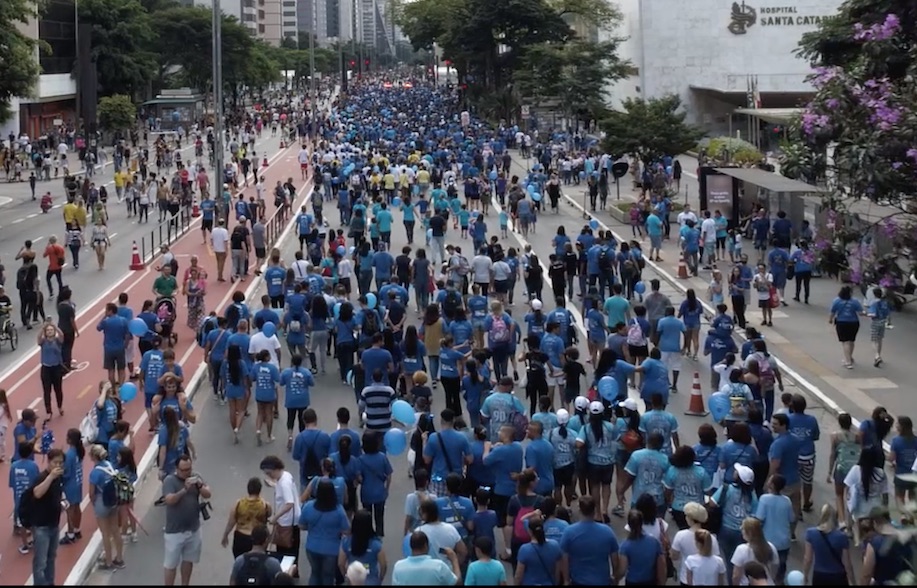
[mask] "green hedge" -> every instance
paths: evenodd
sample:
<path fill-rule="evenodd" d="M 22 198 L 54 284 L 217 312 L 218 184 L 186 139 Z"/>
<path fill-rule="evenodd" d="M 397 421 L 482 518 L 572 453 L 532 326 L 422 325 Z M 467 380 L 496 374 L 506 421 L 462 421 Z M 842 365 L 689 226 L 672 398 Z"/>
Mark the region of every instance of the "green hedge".
<path fill-rule="evenodd" d="M 741 165 L 758 163 L 764 159 L 764 154 L 760 151 L 752 144 L 744 140 L 730 137 L 724 136 L 704 139 L 697 144 L 697 151 L 705 150 L 707 156 L 719 160 L 725 148 L 729 153 L 729 161 Z"/>

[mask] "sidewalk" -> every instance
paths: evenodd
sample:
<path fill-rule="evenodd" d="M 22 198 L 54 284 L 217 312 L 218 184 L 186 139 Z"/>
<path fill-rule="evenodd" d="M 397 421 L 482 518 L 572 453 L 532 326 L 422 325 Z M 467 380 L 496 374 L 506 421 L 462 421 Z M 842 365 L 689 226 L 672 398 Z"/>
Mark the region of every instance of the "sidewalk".
<path fill-rule="evenodd" d="M 848 412 L 858 419 L 867 418 L 876 405 L 885 406 L 892 415 L 912 415 L 917 407 L 903 391 L 909 382 L 913 380 L 912 356 L 907 350 L 917 347 L 917 319 L 911 311 L 893 315 L 894 329 L 887 331 L 883 351 L 884 365 L 878 369 L 872 366 L 873 356 L 869 339 L 869 319 L 862 320 L 855 357 L 857 362 L 854 370 L 847 370 L 841 364 L 841 351 L 832 326 L 828 324 L 829 307 L 842 284 L 832 279 L 812 279 L 810 305 L 805 305 L 791 301 L 795 291 L 795 282 L 789 282 L 786 290 L 789 306 L 775 309 L 773 315 L 774 327 L 760 327 L 760 312 L 755 308 L 748 309 L 749 324 L 762 332 L 769 345 L 769 350 L 803 379 L 808 381 L 833 409 Z M 656 264 L 682 288 L 693 288 L 704 301 L 712 272 L 702 270 L 698 278 L 676 279 L 680 254 L 677 242 L 677 226 L 673 224 L 671 240 L 663 241 L 662 262 Z M 632 234 L 630 225 L 617 219 L 608 211 L 598 211 L 594 216 L 620 236 L 630 238 Z M 566 201 L 580 212 L 585 186 L 564 186 Z M 690 204 L 697 209 L 697 183 L 692 170 L 689 177 L 682 177 L 682 195 L 687 184 Z M 621 203 L 635 202 L 640 193 L 631 189 L 629 183 L 622 183 Z M 732 266 L 728 261 L 720 264 L 720 269 L 726 277 Z M 610 191 L 609 208 L 617 202 L 613 186 Z M 680 294 L 672 300 L 677 305 L 684 299 Z M 525 161 L 513 150 L 514 161 Z M 684 161 L 685 172 L 694 169 Z"/>

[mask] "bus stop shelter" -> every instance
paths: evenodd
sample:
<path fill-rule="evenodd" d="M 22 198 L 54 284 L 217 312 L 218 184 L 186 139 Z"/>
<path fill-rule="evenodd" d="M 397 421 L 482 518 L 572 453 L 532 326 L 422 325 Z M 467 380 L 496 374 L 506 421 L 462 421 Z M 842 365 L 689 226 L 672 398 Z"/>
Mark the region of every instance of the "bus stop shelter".
<path fill-rule="evenodd" d="M 715 171 L 739 180 L 739 217 L 744 218 L 752 214 L 760 206 L 772 213 L 782 210 L 786 212 L 794 227 L 800 227 L 803 220 L 807 220 L 813 225 L 817 225 L 817 215 L 820 202 L 820 196 L 826 192 L 824 188 L 789 178 L 776 173 L 757 168 L 725 167 L 717 167 Z"/>

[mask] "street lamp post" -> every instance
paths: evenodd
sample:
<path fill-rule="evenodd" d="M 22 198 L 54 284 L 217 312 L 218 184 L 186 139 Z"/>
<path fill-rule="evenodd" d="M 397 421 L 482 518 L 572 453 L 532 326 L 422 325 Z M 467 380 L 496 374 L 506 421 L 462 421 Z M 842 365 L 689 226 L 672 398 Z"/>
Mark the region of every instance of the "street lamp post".
<path fill-rule="evenodd" d="M 316 1 L 312 0 L 312 29 L 309 41 L 309 48 L 310 54 L 309 58 L 310 68 L 310 131 L 310 135 L 314 134 L 315 124 L 315 106 L 316 98 L 315 67 L 315 43 L 317 16 L 317 8 Z"/>
<path fill-rule="evenodd" d="M 221 33 L 222 17 L 220 0 L 213 0 L 212 17 L 213 21 L 212 25 L 213 33 L 212 37 L 213 69 L 212 73 L 213 85 L 214 133 L 214 161 L 216 189 L 222 196 L 222 186 L 224 182 L 223 163 L 224 156 L 223 149 L 223 97 L 222 74 L 222 37 Z"/>

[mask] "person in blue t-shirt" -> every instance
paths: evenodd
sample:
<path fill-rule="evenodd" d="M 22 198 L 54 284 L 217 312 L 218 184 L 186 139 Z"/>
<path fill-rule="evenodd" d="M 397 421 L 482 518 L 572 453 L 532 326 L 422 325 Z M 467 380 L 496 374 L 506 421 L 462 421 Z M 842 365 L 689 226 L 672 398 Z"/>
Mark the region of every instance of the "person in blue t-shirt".
<path fill-rule="evenodd" d="M 572 524 L 564 531 L 560 543 L 561 550 L 567 558 L 569 579 L 572 584 L 599 586 L 616 584 L 611 572 L 618 569 L 619 546 L 613 530 L 607 525 L 596 519 L 603 514 L 598 512 L 595 498 L 591 496 L 581 496 L 577 502 L 581 516 L 579 522 Z"/>
<path fill-rule="evenodd" d="M 130 340 L 130 335 L 128 327 L 129 321 L 118 314 L 118 307 L 113 303 L 107 303 L 104 317 L 97 326 L 97 331 L 103 332 L 103 367 L 108 371 L 109 381 L 114 385 L 119 385 L 125 381 L 126 358 L 125 350 Z"/>
<path fill-rule="evenodd" d="M 23 528 L 19 519 L 18 510 L 22 496 L 34 485 L 40 474 L 39 468 L 33 457 L 34 449 L 33 444 L 28 442 L 22 442 L 18 444 L 17 458 L 11 463 L 8 478 L 8 484 L 13 494 L 13 520 L 14 530 L 19 534 L 21 543 L 19 549 L 20 554 L 27 554 L 30 549 L 29 531 Z"/>
<path fill-rule="evenodd" d="M 656 501 L 656 505 L 666 505 L 663 481 L 670 466 L 669 457 L 662 451 L 663 435 L 657 432 L 648 435 L 646 448 L 633 451 L 625 466 L 624 471 L 626 473 L 624 486 L 618 497 L 620 501 L 628 487 L 632 487 L 631 500 L 631 506 L 635 505 L 638 498 L 644 494 L 650 494 Z M 620 507 L 616 512 L 624 512 Z"/>
<path fill-rule="evenodd" d="M 813 487 L 816 451 L 815 442 L 820 439 L 820 429 L 818 420 L 815 416 L 805 413 L 807 405 L 805 397 L 799 394 L 794 394 L 791 403 L 791 411 L 788 416 L 789 424 L 789 432 L 799 441 L 797 459 L 797 467 L 799 474 L 799 479 L 802 484 L 802 501 L 804 510 L 809 511 L 813 506 L 811 498 Z"/>
<path fill-rule="evenodd" d="M 662 561 L 664 554 L 660 540 L 646 532 L 644 516 L 641 511 L 635 509 L 630 511 L 627 518 L 628 522 L 628 537 L 621 543 L 619 557 L 624 573 L 625 585 L 662 585 L 666 583 L 665 565 Z"/>
<path fill-rule="evenodd" d="M 298 427 L 300 432 L 306 427 L 302 416 L 311 403 L 310 390 L 315 384 L 312 372 L 302 366 L 303 359 L 301 355 L 295 354 L 291 358 L 291 367 L 284 369 L 279 378 L 279 384 L 284 387 L 284 405 L 287 411 L 288 449 L 292 449 L 293 437 L 293 428 L 294 422 L 298 422 Z"/>
<path fill-rule="evenodd" d="M 661 352 L 660 358 L 672 374 L 671 391 L 677 392 L 678 381 L 681 368 L 682 334 L 687 332 L 686 324 L 681 320 L 675 317 L 675 309 L 671 307 L 666 307 L 663 318 L 659 319 L 656 328 L 656 334 L 658 338 L 658 344 L 656 348 Z"/>
<path fill-rule="evenodd" d="M 860 301 L 852 297 L 852 288 L 848 286 L 843 286 L 834 300 L 830 308 L 829 322 L 834 324 L 838 340 L 841 344 L 844 357 L 843 365 L 849 369 L 853 369 L 853 356 L 856 339 L 860 325 L 859 315 L 863 313 L 864 309 Z"/>
<path fill-rule="evenodd" d="M 391 464 L 381 446 L 382 435 L 375 431 L 367 431 L 362 437 L 362 446 L 363 454 L 359 459 L 359 473 L 357 479 L 360 486 L 360 498 L 363 508 L 373 513 L 376 533 L 380 537 L 384 536 L 384 510 L 387 499 L 393 471 Z"/>
<path fill-rule="evenodd" d="M 769 450 L 769 467 L 768 478 L 779 473 L 786 481 L 785 494 L 792 500 L 794 512 L 801 513 L 800 470 L 800 464 L 802 443 L 798 437 L 794 435 L 791 428 L 789 416 L 785 414 L 774 414 L 771 420 L 771 428 L 774 438 Z M 811 466 L 814 470 L 814 446 L 811 458 Z M 795 538 L 795 528 L 792 534 Z"/>

